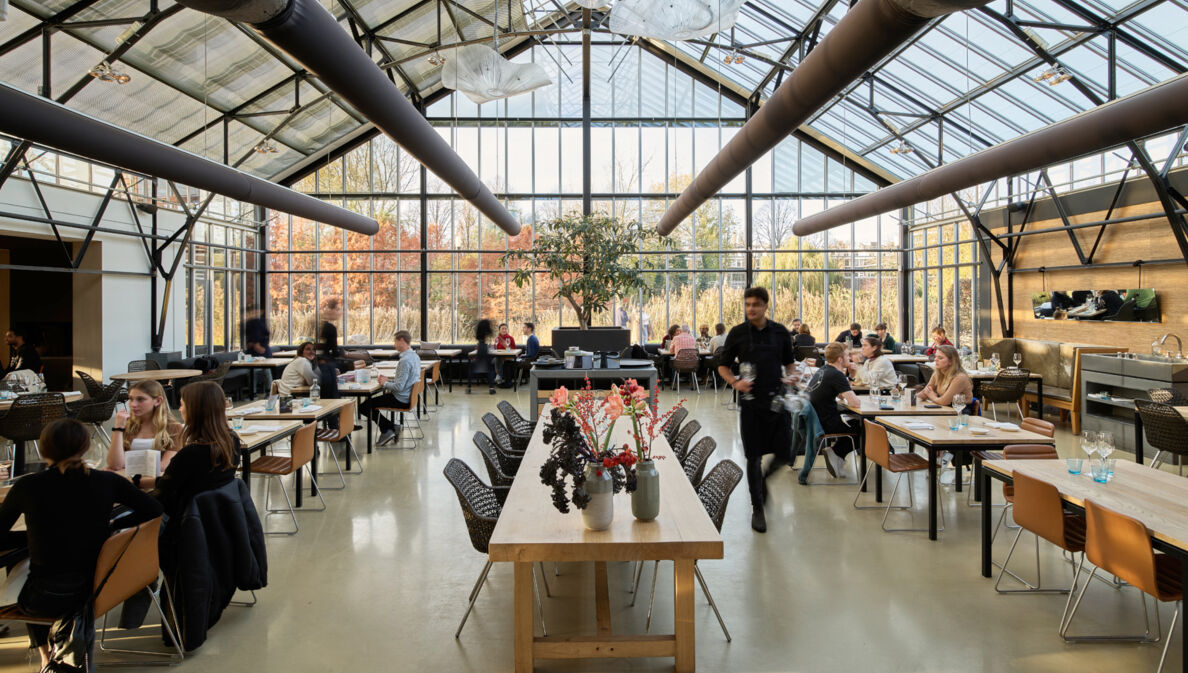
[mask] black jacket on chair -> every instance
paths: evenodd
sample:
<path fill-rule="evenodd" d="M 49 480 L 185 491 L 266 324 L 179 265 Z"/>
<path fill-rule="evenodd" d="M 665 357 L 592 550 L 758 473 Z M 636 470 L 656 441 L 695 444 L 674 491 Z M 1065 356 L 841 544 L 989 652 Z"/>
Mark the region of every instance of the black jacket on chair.
<path fill-rule="evenodd" d="M 267 583 L 267 561 L 263 529 L 246 484 L 239 478 L 223 486 L 196 495 L 180 518 L 169 521 L 160 539 L 160 561 L 175 604 L 181 640 L 187 652 L 204 644 L 207 630 L 217 623 L 236 590 L 261 590 Z"/>

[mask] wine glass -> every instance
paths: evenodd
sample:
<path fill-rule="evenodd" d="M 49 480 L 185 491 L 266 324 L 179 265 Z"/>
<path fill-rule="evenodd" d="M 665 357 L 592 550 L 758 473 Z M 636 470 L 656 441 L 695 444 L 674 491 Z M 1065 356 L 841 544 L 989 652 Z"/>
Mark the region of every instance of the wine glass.
<path fill-rule="evenodd" d="M 999 369 L 1000 363 L 1000 355 L 997 353 L 993 353 L 991 356 L 991 361 L 993 369 L 996 371 Z"/>
<path fill-rule="evenodd" d="M 904 392 L 907 387 L 907 376 L 904 374 L 898 374 L 897 380 L 895 388 L 897 401 L 902 400 Z"/>
<path fill-rule="evenodd" d="M 1082 450 L 1087 454 L 1088 460 L 1092 460 L 1097 448 L 1098 433 L 1086 430 L 1082 432 L 1080 442 Z"/>
<path fill-rule="evenodd" d="M 1115 449 L 1113 436 L 1111 432 L 1099 432 L 1097 438 L 1097 451 L 1102 460 L 1106 460 Z"/>
<path fill-rule="evenodd" d="M 745 381 L 753 383 L 755 380 L 756 371 L 754 363 L 744 362 L 740 364 L 739 370 L 741 378 Z M 747 400 L 753 400 L 754 396 L 748 392 L 742 394 L 742 399 Z"/>
<path fill-rule="evenodd" d="M 968 418 L 962 413 L 968 404 L 964 394 L 958 393 L 953 396 L 952 401 L 952 405 L 961 420 L 961 426 L 963 427 L 968 425 Z"/>
<path fill-rule="evenodd" d="M 1013 360 L 1017 369 L 1020 366 L 1022 361 L 1022 354 L 1017 352 L 1013 354 Z"/>

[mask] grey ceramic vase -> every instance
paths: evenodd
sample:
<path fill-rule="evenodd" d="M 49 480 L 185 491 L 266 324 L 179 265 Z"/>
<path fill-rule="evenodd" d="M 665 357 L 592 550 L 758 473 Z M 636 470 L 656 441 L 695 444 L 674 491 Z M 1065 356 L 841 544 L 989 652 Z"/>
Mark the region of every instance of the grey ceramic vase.
<path fill-rule="evenodd" d="M 585 508 L 581 510 L 583 523 L 588 530 L 604 530 L 610 527 L 613 520 L 613 482 L 610 472 L 599 465 L 591 465 L 586 466 L 584 487 L 590 497 L 590 501 Z"/>
<path fill-rule="evenodd" d="M 653 460 L 639 461 L 636 467 L 636 488 L 632 495 L 632 511 L 635 518 L 641 521 L 652 521 L 658 516 L 660 507 L 660 480 L 658 471 Z"/>

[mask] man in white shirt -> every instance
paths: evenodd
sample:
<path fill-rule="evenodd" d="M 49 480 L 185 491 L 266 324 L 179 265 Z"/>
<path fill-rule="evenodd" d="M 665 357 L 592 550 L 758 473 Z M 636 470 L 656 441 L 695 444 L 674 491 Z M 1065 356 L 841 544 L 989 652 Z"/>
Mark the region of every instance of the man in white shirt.
<path fill-rule="evenodd" d="M 412 389 L 422 375 L 420 357 L 410 348 L 411 336 L 407 330 L 399 330 L 395 336 L 394 348 L 398 353 L 398 362 L 396 372 L 391 380 L 381 375 L 377 379 L 386 393 L 364 403 L 360 408 L 378 424 L 382 432 L 376 444 L 381 445 L 398 439 L 401 428 L 390 419 L 382 415 L 378 408 L 387 407 L 409 407 Z"/>

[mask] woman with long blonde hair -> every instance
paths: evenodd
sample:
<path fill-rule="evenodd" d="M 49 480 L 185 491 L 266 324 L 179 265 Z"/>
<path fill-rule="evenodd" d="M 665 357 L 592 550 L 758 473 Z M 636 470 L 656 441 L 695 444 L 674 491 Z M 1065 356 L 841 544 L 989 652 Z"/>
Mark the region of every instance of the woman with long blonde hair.
<path fill-rule="evenodd" d="M 936 350 L 933 376 L 919 395 L 922 399 L 942 405 L 950 405 L 954 396 L 959 393 L 964 394 L 967 403 L 972 399 L 973 387 L 972 381 L 963 368 L 956 348 L 951 345 L 939 345 Z"/>
<path fill-rule="evenodd" d="M 107 458 L 107 469 L 118 471 L 125 468 L 125 452 L 132 450 L 155 450 L 161 452 L 160 467 L 163 472 L 173 457 L 181 449 L 182 425 L 171 416 L 163 388 L 158 381 L 147 380 L 134 383 L 129 390 L 127 411 L 121 410 L 116 413 L 112 436 Z"/>
<path fill-rule="evenodd" d="M 219 488 L 234 479 L 240 448 L 238 437 L 230 431 L 225 411 L 225 398 L 221 387 L 212 380 L 186 385 L 181 392 L 181 412 L 185 425 L 182 447 L 156 484 L 159 492 L 158 497 L 164 506 L 166 514 L 171 517 L 181 515 L 195 494 Z M 144 487 L 142 479 L 133 479 L 139 486 Z"/>

